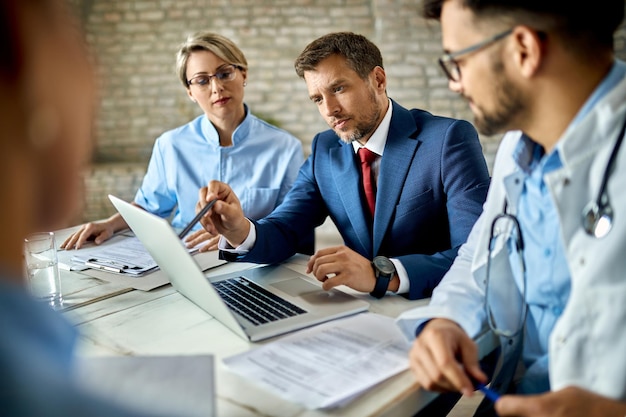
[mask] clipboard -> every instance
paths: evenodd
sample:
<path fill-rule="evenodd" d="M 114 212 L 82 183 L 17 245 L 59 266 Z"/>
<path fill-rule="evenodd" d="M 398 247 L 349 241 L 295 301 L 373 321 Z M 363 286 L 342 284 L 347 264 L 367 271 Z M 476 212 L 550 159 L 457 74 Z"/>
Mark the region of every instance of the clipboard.
<path fill-rule="evenodd" d="M 158 267 L 159 266 L 148 267 L 144 267 L 137 265 L 121 263 L 115 260 L 92 258 L 90 258 L 82 263 L 88 268 L 102 270 L 108 272 L 121 274 L 142 275 Z M 82 262 L 72 257 L 72 262 L 80 263 Z"/>
<path fill-rule="evenodd" d="M 69 260 L 71 265 L 83 266 L 87 269 L 92 269 L 112 273 L 135 277 L 139 277 L 158 269 L 158 266 L 137 238 L 133 235 L 122 234 L 117 235 L 100 245 L 95 245 L 75 251 L 66 251 L 71 253 Z"/>

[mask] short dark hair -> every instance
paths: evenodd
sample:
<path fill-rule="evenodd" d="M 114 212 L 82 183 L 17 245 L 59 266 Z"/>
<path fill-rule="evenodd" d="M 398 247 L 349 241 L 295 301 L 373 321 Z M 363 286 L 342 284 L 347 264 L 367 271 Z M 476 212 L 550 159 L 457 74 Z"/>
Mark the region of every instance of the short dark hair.
<path fill-rule="evenodd" d="M 349 67 L 357 73 L 362 79 L 366 78 L 376 66 L 383 68 L 383 61 L 381 53 L 377 46 L 364 36 L 350 32 L 338 32 L 325 35 L 308 44 L 295 61 L 295 70 L 299 77 L 304 78 L 304 72 L 314 70 L 321 61 L 332 55 L 339 55 L 346 58 Z"/>
<path fill-rule="evenodd" d="M 623 19 L 625 4 L 623 0 L 596 0 L 592 2 L 567 0 L 454 0 L 460 1 L 462 6 L 471 10 L 477 18 L 501 18 L 514 24 L 522 24 L 540 30 L 552 29 L 576 42 L 572 47 L 585 47 L 589 49 L 600 46 L 613 48 L 613 35 Z M 446 0 L 423 0 L 421 13 L 426 18 L 440 20 L 442 6 Z"/>

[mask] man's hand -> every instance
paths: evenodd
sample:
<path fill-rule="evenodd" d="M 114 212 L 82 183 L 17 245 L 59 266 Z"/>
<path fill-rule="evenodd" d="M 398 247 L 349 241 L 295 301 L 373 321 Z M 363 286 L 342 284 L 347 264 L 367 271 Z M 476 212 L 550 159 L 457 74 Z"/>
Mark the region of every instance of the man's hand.
<path fill-rule="evenodd" d="M 204 242 L 207 242 L 199 248 L 199 252 L 205 252 L 219 249 L 218 248 L 218 244 L 220 235 L 213 235 L 203 229 L 201 229 L 188 235 L 185 239 L 185 243 L 188 248 L 192 248 Z"/>
<path fill-rule="evenodd" d="M 504 417 L 608 417 L 623 417 L 626 413 L 626 403 L 607 398 L 577 387 L 568 387 L 561 390 L 538 395 L 523 396 L 519 395 L 510 395 L 502 396 L 495 404 L 495 409 L 499 416 Z"/>
<path fill-rule="evenodd" d="M 309 260 L 307 266 L 307 273 L 312 273 L 317 279 L 323 283 L 324 290 L 328 290 L 339 285 L 345 285 L 355 290 L 363 292 L 371 292 L 375 286 L 376 280 L 372 266 L 370 261 L 356 252 L 345 246 L 336 246 L 317 251 Z M 396 290 L 400 282 L 395 282 Z M 390 283 L 390 290 L 393 288 Z M 398 281 L 397 276 L 394 280 Z"/>
<path fill-rule="evenodd" d="M 248 236 L 250 229 L 250 223 L 245 217 L 242 210 L 241 205 L 237 197 L 230 187 L 226 184 L 218 181 L 211 181 L 207 187 L 202 187 L 199 191 L 199 200 L 196 206 L 196 212 L 198 212 L 207 204 L 214 199 L 218 200 L 208 212 L 203 217 L 200 222 L 206 231 L 213 236 L 221 234 L 225 237 L 231 246 L 236 247 L 240 245 Z"/>
<path fill-rule="evenodd" d="M 465 395 L 471 396 L 475 389 L 470 377 L 482 383 L 487 383 L 487 376 L 481 371 L 478 360 L 477 346 L 459 325 L 448 319 L 432 319 L 424 328 L 414 343 L 409 354 L 410 366 L 417 379 L 418 383 L 425 389 L 439 392 L 458 391 Z"/>

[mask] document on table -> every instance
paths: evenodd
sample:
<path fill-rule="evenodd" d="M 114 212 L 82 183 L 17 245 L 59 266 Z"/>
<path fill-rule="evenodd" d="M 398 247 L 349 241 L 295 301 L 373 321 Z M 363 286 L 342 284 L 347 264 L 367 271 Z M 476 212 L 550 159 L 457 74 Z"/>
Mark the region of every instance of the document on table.
<path fill-rule="evenodd" d="M 338 407 L 344 405 L 368 389 L 408 368 L 408 352 L 410 345 L 392 318 L 372 313 L 363 313 L 347 318 L 333 321 L 297 332 L 241 354 L 226 358 L 222 361 L 234 372 L 255 382 L 284 399 L 302 404 L 309 409 Z"/>
<path fill-rule="evenodd" d="M 72 263 L 81 263 L 90 268 L 103 270 L 108 272 L 123 273 L 133 275 L 141 275 L 154 269 L 157 268 L 157 264 L 144 247 L 137 237 L 120 236 L 120 240 L 116 237 L 100 245 L 76 251 L 71 258 Z"/>
<path fill-rule="evenodd" d="M 133 276 L 141 276 L 158 268 L 157 264 L 145 248 L 138 238 L 131 234 L 124 233 L 115 236 L 99 245 L 94 245 L 83 248 L 79 250 L 58 251 L 59 267 L 69 270 L 84 270 L 89 268 L 102 271 Z M 190 253 L 196 252 L 200 245 L 189 250 Z"/>
<path fill-rule="evenodd" d="M 75 368 L 77 381 L 82 388 L 108 400 L 122 405 L 130 409 L 157 416 L 198 417 L 211 417 L 216 415 L 213 360 L 212 355 L 191 355 L 189 356 L 136 356 L 114 357 L 78 357 Z"/>

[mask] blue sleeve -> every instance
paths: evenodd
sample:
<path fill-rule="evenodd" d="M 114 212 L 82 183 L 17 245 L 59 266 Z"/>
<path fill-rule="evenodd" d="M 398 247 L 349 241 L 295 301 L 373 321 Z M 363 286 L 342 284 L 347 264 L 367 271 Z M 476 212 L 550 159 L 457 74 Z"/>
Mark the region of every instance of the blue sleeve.
<path fill-rule="evenodd" d="M 166 169 L 162 151 L 160 146 L 162 138 L 158 138 L 155 143 L 148 166 L 148 168 L 143 180 L 142 184 L 135 196 L 134 202 L 143 208 L 147 211 L 164 218 L 168 217 L 177 205 L 177 201 L 175 193 L 168 189 L 166 178 Z"/>
<path fill-rule="evenodd" d="M 243 256 L 237 256 L 224 252 L 219 255 L 225 259 L 259 263 L 277 263 L 282 262 L 297 252 L 311 253 L 315 228 L 323 223 L 328 215 L 327 209 L 316 183 L 315 176 L 315 152 L 317 141 L 317 136 L 313 142 L 311 154 L 300 168 L 295 182 L 282 203 L 269 215 L 262 219 L 253 222 L 257 230 L 257 239 L 253 248 Z"/>

